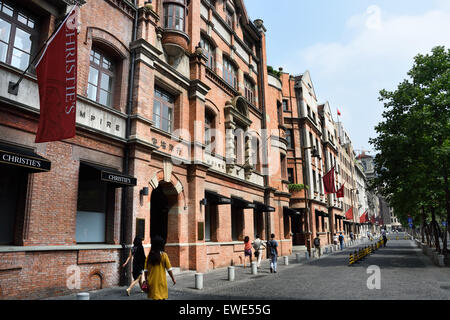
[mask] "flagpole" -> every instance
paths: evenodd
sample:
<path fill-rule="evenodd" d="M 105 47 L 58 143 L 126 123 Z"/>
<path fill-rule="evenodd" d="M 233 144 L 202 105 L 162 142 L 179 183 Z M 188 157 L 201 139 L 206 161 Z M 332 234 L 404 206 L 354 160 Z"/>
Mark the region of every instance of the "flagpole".
<path fill-rule="evenodd" d="M 9 82 L 8 91 L 9 94 L 18 95 L 18 87 L 19 85 L 22 81 L 25 75 L 29 69 L 40 55 L 42 52 L 46 47 L 49 41 L 56 33 L 61 25 L 72 12 L 74 8 L 78 5 L 78 1 L 74 1 L 74 7 L 68 12 L 57 26 L 50 36 L 44 43 L 27 67 L 22 73 L 16 83 L 14 83 L 11 81 Z"/>

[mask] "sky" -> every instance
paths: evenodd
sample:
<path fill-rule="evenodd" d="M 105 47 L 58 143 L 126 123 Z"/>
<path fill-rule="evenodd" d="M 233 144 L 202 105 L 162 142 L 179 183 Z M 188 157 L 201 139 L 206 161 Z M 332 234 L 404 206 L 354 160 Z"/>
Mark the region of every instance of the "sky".
<path fill-rule="evenodd" d="M 368 138 L 376 138 L 375 126 L 383 120 L 382 114 L 384 110 L 383 103 L 378 100 L 380 90 L 384 89 L 392 91 L 405 79 L 414 62 L 414 57 L 418 54 L 429 54 L 434 46 L 442 45 L 450 49 L 450 0 L 282 0 L 274 1 L 262 0 L 244 0 L 250 20 L 262 19 L 267 30 L 266 41 L 268 64 L 277 69 L 282 66 L 285 72 L 296 75 L 309 71 L 319 103 L 329 102 L 335 122 L 337 118 L 337 108 L 341 114 L 339 118 L 351 138 L 354 150 L 358 153 L 363 150 L 372 155 L 376 153 Z"/>

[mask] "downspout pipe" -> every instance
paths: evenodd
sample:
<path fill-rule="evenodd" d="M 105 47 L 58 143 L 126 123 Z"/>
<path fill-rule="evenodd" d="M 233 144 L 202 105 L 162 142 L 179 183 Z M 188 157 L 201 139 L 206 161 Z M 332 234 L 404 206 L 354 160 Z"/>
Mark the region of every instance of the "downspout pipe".
<path fill-rule="evenodd" d="M 123 166 L 123 170 L 125 174 L 129 174 L 130 151 L 128 142 L 131 132 L 131 117 L 133 100 L 134 86 L 135 62 L 135 51 L 132 49 L 130 56 L 130 64 L 128 84 L 128 99 L 126 107 L 126 112 L 127 116 L 126 121 L 126 135 L 125 137 L 126 141 L 124 149 Z M 121 257 L 121 265 L 125 262 L 128 256 L 127 238 L 130 230 L 126 229 L 129 223 L 128 208 L 129 201 L 128 200 L 129 187 L 122 187 L 121 216 L 121 239 L 120 241 L 122 246 Z M 132 32 L 132 43 L 136 40 L 137 36 L 138 20 L 138 13 L 137 0 L 134 0 L 135 17 L 134 18 Z M 121 285 L 128 285 L 130 278 L 130 272 L 125 273 L 121 273 L 120 279 Z M 128 268 L 132 267 L 130 264 Z"/>

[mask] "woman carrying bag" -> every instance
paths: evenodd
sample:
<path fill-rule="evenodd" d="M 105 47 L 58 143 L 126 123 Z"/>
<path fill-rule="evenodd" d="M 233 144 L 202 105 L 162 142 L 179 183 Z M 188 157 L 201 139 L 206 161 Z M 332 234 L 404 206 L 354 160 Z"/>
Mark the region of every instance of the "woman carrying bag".
<path fill-rule="evenodd" d="M 158 236 L 151 240 L 151 250 L 146 260 L 144 272 L 148 287 L 148 298 L 154 300 L 163 300 L 168 299 L 168 290 L 166 274 L 166 269 L 169 274 L 175 286 L 176 281 L 173 275 L 172 268 L 168 255 L 164 251 L 164 240 Z"/>

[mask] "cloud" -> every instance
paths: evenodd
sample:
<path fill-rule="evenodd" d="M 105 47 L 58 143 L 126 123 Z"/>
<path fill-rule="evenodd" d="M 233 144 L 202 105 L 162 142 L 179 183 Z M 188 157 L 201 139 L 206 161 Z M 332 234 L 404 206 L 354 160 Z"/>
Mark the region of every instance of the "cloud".
<path fill-rule="evenodd" d="M 378 6 L 373 5 L 368 7 L 365 11 L 348 19 L 345 25 L 350 36 L 347 41 L 324 43 L 318 43 L 303 50 L 296 55 L 296 60 L 286 65 L 288 69 L 298 69 L 299 64 L 310 71 L 320 101 L 329 100 L 332 107 L 339 108 L 343 115 L 344 124 L 353 140 L 368 147 L 368 137 L 374 137 L 373 127 L 382 120 L 381 116 L 383 107 L 378 100 L 378 94 L 381 89 L 394 90 L 401 81 L 407 77 L 406 73 L 412 66 L 414 57 L 419 53 L 425 54 L 430 52 L 432 48 L 438 45 L 444 45 L 450 48 L 450 7 L 447 0 L 442 1 L 436 0 L 437 9 L 431 10 L 419 15 L 396 15 L 385 12 Z"/>

